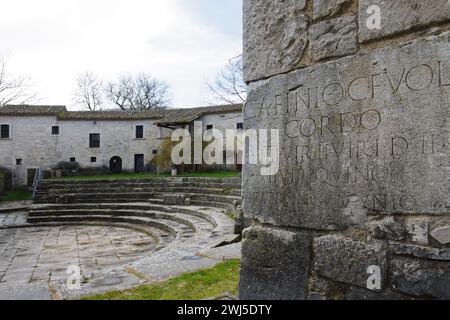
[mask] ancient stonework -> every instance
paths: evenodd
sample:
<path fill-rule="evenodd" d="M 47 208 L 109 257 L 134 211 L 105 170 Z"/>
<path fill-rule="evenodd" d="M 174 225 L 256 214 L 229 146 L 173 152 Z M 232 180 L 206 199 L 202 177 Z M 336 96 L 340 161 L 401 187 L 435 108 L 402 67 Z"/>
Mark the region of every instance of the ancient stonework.
<path fill-rule="evenodd" d="M 381 243 L 373 244 L 367 244 L 363 242 L 354 241 L 340 236 L 326 236 L 314 239 L 314 247 L 315 257 L 314 268 L 317 273 L 325 277 L 333 279 L 342 282 L 365 288 L 367 284 L 367 271 L 370 266 L 374 265 L 379 266 L 384 274 L 386 269 L 386 250 Z"/>
<path fill-rule="evenodd" d="M 390 278 L 392 282 L 392 286 L 403 293 L 419 297 L 434 298 L 450 299 L 450 263 L 447 261 L 434 261 L 404 257 L 398 257 L 392 259 L 390 262 Z"/>
<path fill-rule="evenodd" d="M 353 1 L 349 0 L 314 0 L 313 3 L 313 16 L 314 20 L 325 17 L 330 17 L 334 16 L 339 12 L 346 6 L 350 4 Z"/>
<path fill-rule="evenodd" d="M 243 272 L 241 274 L 242 280 L 239 285 L 240 297 L 243 299 L 287 299 L 292 300 L 301 299 L 305 299 L 306 295 L 307 281 L 306 281 L 310 261 L 308 255 L 310 251 L 311 237 L 309 236 L 286 231 L 276 230 L 259 227 L 253 227 L 245 231 L 245 240 L 242 247 L 243 258 L 241 263 Z M 260 282 L 261 277 L 265 279 L 264 282 Z"/>
<path fill-rule="evenodd" d="M 327 58 L 338 57 L 350 54 L 356 52 L 357 48 L 357 28 L 354 17 L 342 17 L 333 20 L 321 22 L 311 26 L 309 33 L 309 37 L 311 44 L 311 51 L 310 53 L 311 57 L 315 62 Z"/>
<path fill-rule="evenodd" d="M 436 228 L 431 234 L 431 237 L 440 243 L 446 245 L 446 244 L 450 244 L 450 226 L 447 226 L 445 227 Z"/>
<path fill-rule="evenodd" d="M 353 220 L 359 216 L 398 212 L 419 214 L 447 212 L 450 201 L 450 185 L 448 181 L 448 156 L 450 152 L 450 126 L 447 120 L 450 115 L 447 92 L 450 88 L 450 47 L 447 33 L 439 36 L 416 40 L 401 47 L 379 49 L 365 55 L 358 55 L 273 77 L 268 81 L 251 83 L 244 115 L 248 125 L 253 128 L 267 127 L 280 130 L 283 137 L 280 141 L 280 173 L 266 177 L 256 174 L 260 168 L 247 166 L 246 185 L 244 196 L 247 211 L 262 221 L 285 226 L 326 229 L 341 229 L 353 224 Z"/>
<path fill-rule="evenodd" d="M 309 18 L 303 14 L 306 4 L 306 0 L 276 0 L 272 1 L 258 0 L 244 1 L 244 51 L 245 55 L 244 74 L 246 81 L 253 81 L 291 70 L 300 66 L 303 54 L 307 47 Z"/>
<path fill-rule="evenodd" d="M 360 30 L 360 38 L 361 42 L 385 37 L 408 31 L 412 29 L 439 23 L 450 21 L 450 6 L 447 0 L 360 0 L 359 16 Z M 378 29 L 371 29 L 367 28 L 367 21 L 373 13 L 368 12 L 370 7 L 375 5 L 380 8 L 381 22 L 381 27 Z"/>
<path fill-rule="evenodd" d="M 309 1 L 304 10 L 289 2 L 270 5 L 270 12 L 290 12 L 280 20 L 284 26 L 306 17 L 311 23 L 308 27 L 308 42 L 305 49 L 289 53 L 290 59 L 301 63 L 280 63 L 278 50 L 292 42 L 262 36 L 281 34 L 287 30 L 272 27 L 275 14 L 268 18 L 259 1 L 245 0 L 244 5 L 244 36 L 246 79 L 250 87 L 244 112 L 245 128 L 278 130 L 280 140 L 270 140 L 268 151 L 279 155 L 279 170 L 273 175 L 263 175 L 265 164 L 245 164 L 244 169 L 243 211 L 259 226 L 245 234 L 241 278 L 241 298 L 312 299 L 439 299 L 449 297 L 450 237 L 448 216 L 450 209 L 450 36 L 448 29 L 450 3 L 446 1 L 387 0 L 369 1 Z M 373 15 L 380 8 L 382 28 L 373 30 Z M 264 269 L 265 261 L 280 261 L 276 268 L 270 263 L 271 274 Z M 308 283 L 306 293 L 302 285 L 296 291 L 287 283 Z M 293 241 L 294 235 L 310 235 L 300 243 Z M 286 247 L 296 258 L 279 256 Z M 278 54 L 270 56 L 261 54 L 270 49 Z M 303 261 L 295 273 L 295 260 Z M 309 236 L 311 240 L 309 247 L 304 242 Z"/>

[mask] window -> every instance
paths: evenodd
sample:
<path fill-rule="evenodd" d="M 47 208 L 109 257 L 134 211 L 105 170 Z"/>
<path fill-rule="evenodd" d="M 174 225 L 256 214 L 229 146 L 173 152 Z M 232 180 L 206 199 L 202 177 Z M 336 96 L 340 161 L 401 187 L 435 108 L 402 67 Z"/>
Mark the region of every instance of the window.
<path fill-rule="evenodd" d="M 89 147 L 92 148 L 100 148 L 100 134 L 94 133 L 92 134 L 90 134 L 89 141 Z"/>
<path fill-rule="evenodd" d="M 208 131 L 213 129 L 213 125 L 207 125 L 206 130 Z"/>
<path fill-rule="evenodd" d="M 0 138 L 3 139 L 9 139 L 10 137 L 10 126 L 5 124 L 4 124 L 0 126 L 1 127 L 0 134 Z"/>
<path fill-rule="evenodd" d="M 52 126 L 52 135 L 59 135 L 59 126 Z"/>
<path fill-rule="evenodd" d="M 16 164 L 17 166 L 21 166 L 23 164 L 23 160 L 21 159 L 16 159 Z"/>
<path fill-rule="evenodd" d="M 144 127 L 143 125 L 139 125 L 137 126 L 136 127 L 136 139 L 143 139 L 144 137 Z"/>
<path fill-rule="evenodd" d="M 156 149 L 155 148 L 152 152 L 153 155 L 157 155 L 158 154 L 158 150 Z"/>
<path fill-rule="evenodd" d="M 71 157 L 70 160 L 71 164 L 72 163 L 76 162 L 76 158 L 75 157 Z"/>
<path fill-rule="evenodd" d="M 91 157 L 90 162 L 92 163 L 96 163 L 97 162 L 97 158 L 95 157 Z"/>
<path fill-rule="evenodd" d="M 244 128 L 244 124 L 242 123 L 237 123 L 237 129 L 239 130 L 243 130 Z"/>

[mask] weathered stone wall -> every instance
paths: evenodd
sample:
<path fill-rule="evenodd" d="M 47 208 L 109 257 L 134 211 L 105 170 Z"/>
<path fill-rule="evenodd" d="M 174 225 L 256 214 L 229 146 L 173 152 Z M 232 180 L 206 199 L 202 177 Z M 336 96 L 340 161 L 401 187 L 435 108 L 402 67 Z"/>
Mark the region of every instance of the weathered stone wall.
<path fill-rule="evenodd" d="M 56 124 L 56 117 L 0 117 L 0 123 L 10 125 L 10 139 L 6 140 L 0 140 L 0 166 L 7 168 L 14 174 L 14 180 L 16 185 L 27 185 L 27 169 L 40 167 L 48 169 L 58 161 L 54 158 L 56 151 L 57 139 L 51 135 L 51 127 Z M 16 165 L 16 159 L 23 159 L 22 165 Z"/>
<path fill-rule="evenodd" d="M 253 226 L 245 231 L 240 283 L 241 299 L 381 299 L 450 298 L 450 32 L 450 2 L 446 0 L 319 0 L 285 1 L 244 0 L 244 70 L 249 92 L 244 114 L 246 129 L 280 129 L 280 142 L 272 141 L 270 148 L 280 151 L 280 171 L 274 176 L 261 176 L 261 165 L 244 165 L 244 213 L 254 218 Z"/>
<path fill-rule="evenodd" d="M 11 135 L 10 140 L 0 140 L 0 165 L 11 169 L 14 173 L 14 182 L 18 185 L 25 185 L 27 181 L 27 170 L 40 167 L 46 170 L 52 169 L 61 161 L 69 161 L 71 157 L 75 157 L 77 162 L 84 167 L 109 167 L 109 161 L 111 157 L 118 156 L 122 158 L 123 170 L 134 170 L 134 154 L 145 154 L 145 161 L 148 162 L 153 157 L 152 150 L 157 149 L 160 143 L 158 128 L 154 125 L 152 120 L 134 121 L 59 121 L 53 116 L 40 117 L 30 116 L 0 117 L 0 123 L 6 123 L 10 125 Z M 101 133 L 100 148 L 89 148 L 89 133 Z M 144 139 L 135 139 L 135 125 L 144 125 Z M 52 135 L 52 126 L 60 126 L 60 135 Z M 97 157 L 97 162 L 91 164 L 91 157 Z M 16 159 L 22 159 L 22 165 L 16 165 Z"/>
<path fill-rule="evenodd" d="M 223 164 L 208 166 L 213 170 L 238 170 L 239 166 L 238 165 L 242 163 L 242 157 L 241 146 L 234 145 L 232 148 L 227 146 L 226 142 L 227 136 L 227 130 L 237 130 L 238 123 L 243 124 L 243 116 L 242 112 L 237 113 L 210 114 L 200 117 L 197 121 L 203 122 L 203 132 L 207 132 L 208 125 L 213 125 L 213 128 L 220 131 L 222 133 L 224 141 L 224 151 L 230 154 L 234 154 L 234 164 L 227 164 L 225 159 L 223 159 Z M 195 133 L 191 132 L 192 136 Z M 207 160 L 207 155 L 204 159 Z"/>

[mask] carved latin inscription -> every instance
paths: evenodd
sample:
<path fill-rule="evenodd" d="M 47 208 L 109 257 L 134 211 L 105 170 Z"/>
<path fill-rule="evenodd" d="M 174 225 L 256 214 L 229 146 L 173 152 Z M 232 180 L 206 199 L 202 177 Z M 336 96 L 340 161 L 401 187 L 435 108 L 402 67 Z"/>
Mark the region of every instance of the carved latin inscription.
<path fill-rule="evenodd" d="M 317 227 L 327 229 L 339 228 L 350 223 L 345 216 L 346 207 L 359 208 L 368 214 L 445 214 L 450 212 L 450 46 L 446 35 L 417 41 L 399 48 L 379 49 L 366 56 L 356 56 L 274 77 L 269 80 L 252 83 L 244 112 L 248 128 L 278 129 L 280 133 L 280 170 L 275 176 L 263 177 L 258 174 L 257 166 L 245 165 L 244 179 L 247 187 L 244 196 L 244 204 L 246 211 L 262 221 L 288 226 Z"/>

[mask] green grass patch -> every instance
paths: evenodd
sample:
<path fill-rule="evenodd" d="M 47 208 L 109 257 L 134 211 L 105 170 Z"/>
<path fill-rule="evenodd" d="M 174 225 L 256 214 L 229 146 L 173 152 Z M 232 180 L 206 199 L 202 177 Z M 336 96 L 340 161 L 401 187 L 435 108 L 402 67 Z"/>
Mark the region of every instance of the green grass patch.
<path fill-rule="evenodd" d="M 169 174 L 162 174 L 136 173 L 123 173 L 119 174 L 95 175 L 64 177 L 51 180 L 71 180 L 75 181 L 94 180 L 120 180 L 147 179 L 162 178 L 166 178 L 172 176 Z M 240 176 L 239 172 L 231 171 L 226 171 L 222 172 L 192 173 L 181 174 L 177 177 L 198 177 L 221 178 L 236 178 Z"/>
<path fill-rule="evenodd" d="M 228 293 L 238 296 L 238 281 L 240 264 L 240 260 L 228 260 L 210 269 L 201 270 L 196 272 L 184 274 L 159 283 L 139 286 L 130 290 L 120 291 L 113 291 L 103 294 L 85 297 L 81 300 L 204 300 L 224 293 Z"/>
<path fill-rule="evenodd" d="M 222 171 L 224 172 L 220 172 L 196 173 L 190 173 L 179 175 L 182 177 L 201 177 L 220 178 L 239 178 L 240 176 L 240 172 L 232 171 Z"/>
<path fill-rule="evenodd" d="M 25 201 L 32 200 L 32 192 L 30 191 L 16 191 L 12 192 L 8 192 L 4 195 L 1 195 L 0 197 L 0 201 Z"/>

